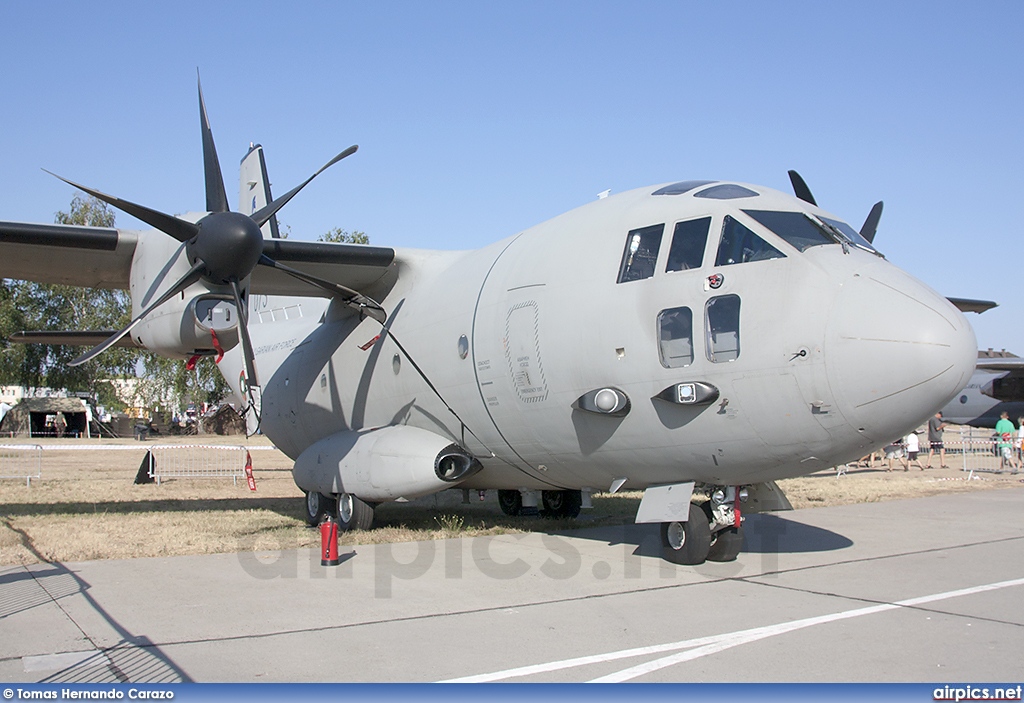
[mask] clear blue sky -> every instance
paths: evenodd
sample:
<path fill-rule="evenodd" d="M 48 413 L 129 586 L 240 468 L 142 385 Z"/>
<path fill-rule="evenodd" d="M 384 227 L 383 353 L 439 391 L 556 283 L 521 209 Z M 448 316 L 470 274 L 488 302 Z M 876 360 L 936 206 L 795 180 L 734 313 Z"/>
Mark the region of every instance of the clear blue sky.
<path fill-rule="evenodd" d="M 198 67 L 232 203 L 237 191 L 237 165 L 251 140 L 264 144 L 275 193 L 283 193 L 349 144 L 359 143 L 359 153 L 324 174 L 280 213 L 295 238 L 310 239 L 334 227 L 366 231 L 373 244 L 452 249 L 479 247 L 591 200 L 597 193 L 690 178 L 732 179 L 788 190 L 787 168 L 799 169 L 822 206 L 859 227 L 876 199 L 887 203 L 876 243 L 889 259 L 946 295 L 998 300 L 1002 307 L 971 319 L 982 347 L 1008 348 L 1024 356 L 1024 307 L 1019 280 L 1024 269 L 1024 138 L 1024 2 L 855 2 L 275 2 L 75 3 L 42 1 L 0 3 L 0 59 L 0 219 L 48 222 L 75 194 L 40 168 L 170 213 L 201 209 L 204 203 L 196 89 Z M 122 214 L 120 226 L 138 226 Z"/>

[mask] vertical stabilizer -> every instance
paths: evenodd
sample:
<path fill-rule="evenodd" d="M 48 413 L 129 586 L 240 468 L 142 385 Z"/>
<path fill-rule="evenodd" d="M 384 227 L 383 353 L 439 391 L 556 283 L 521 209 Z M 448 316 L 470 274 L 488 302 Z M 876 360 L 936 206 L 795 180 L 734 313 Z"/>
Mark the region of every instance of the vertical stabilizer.
<path fill-rule="evenodd" d="M 263 150 L 260 144 L 251 144 L 249 151 L 240 164 L 240 179 L 239 212 L 249 215 L 272 202 L 270 186 Z M 276 214 L 261 228 L 264 238 L 280 238 Z"/>

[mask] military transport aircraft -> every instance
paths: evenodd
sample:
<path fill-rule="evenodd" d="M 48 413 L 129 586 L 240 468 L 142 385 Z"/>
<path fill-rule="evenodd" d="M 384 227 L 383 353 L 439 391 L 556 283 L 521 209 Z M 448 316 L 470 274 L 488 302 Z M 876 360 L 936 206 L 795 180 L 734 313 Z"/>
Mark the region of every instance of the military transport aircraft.
<path fill-rule="evenodd" d="M 769 188 L 731 181 L 695 180 L 659 184 L 605 197 L 479 250 L 449 252 L 296 241 L 264 236 L 275 213 L 321 171 L 284 195 L 271 200 L 257 149 L 243 165 L 239 213 L 230 211 L 200 89 L 207 203 L 205 211 L 176 217 L 71 183 L 155 228 L 147 231 L 0 222 L 0 276 L 83 286 L 127 288 L 131 291 L 133 322 L 78 359 L 82 362 L 115 343 L 132 343 L 172 358 L 223 354 L 220 369 L 249 408 L 248 419 L 295 461 L 293 473 L 312 523 L 330 510 L 344 529 L 370 527 L 376 504 L 453 489 L 497 490 L 501 508 L 511 515 L 537 508 L 550 515 L 574 516 L 593 490 L 645 489 L 636 522 L 660 524 L 665 557 L 678 564 L 735 559 L 741 545 L 741 512 L 787 507 L 773 480 L 806 474 L 855 459 L 920 425 L 959 392 L 975 369 L 976 343 L 970 324 L 951 302 L 887 261 L 871 244 L 882 207 L 876 206 L 860 231 L 818 207 L 802 179 L 790 174 L 798 198 Z M 85 345 L 105 336 L 94 334 L 55 337 Z M 355 153 L 351 146 L 323 168 Z"/>
<path fill-rule="evenodd" d="M 989 350 L 978 351 L 976 370 L 960 393 L 942 408 L 943 417 L 948 422 L 979 427 L 994 428 L 1002 412 L 1007 412 L 1014 421 L 1024 415 L 1024 360 L 1009 352 Z"/>

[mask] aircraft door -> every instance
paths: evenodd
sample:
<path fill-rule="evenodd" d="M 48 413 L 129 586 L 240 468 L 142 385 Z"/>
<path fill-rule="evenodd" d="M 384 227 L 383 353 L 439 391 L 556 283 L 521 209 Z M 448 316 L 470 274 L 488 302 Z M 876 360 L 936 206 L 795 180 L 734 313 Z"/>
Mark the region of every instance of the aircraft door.
<path fill-rule="evenodd" d="M 544 362 L 541 334 L 546 288 L 545 284 L 534 284 L 495 292 L 482 300 L 474 329 L 477 379 L 487 412 L 502 443 L 512 451 L 506 458 L 523 467 L 531 465 L 523 456 L 535 449 L 537 442 L 524 415 L 545 405 L 550 393 Z"/>

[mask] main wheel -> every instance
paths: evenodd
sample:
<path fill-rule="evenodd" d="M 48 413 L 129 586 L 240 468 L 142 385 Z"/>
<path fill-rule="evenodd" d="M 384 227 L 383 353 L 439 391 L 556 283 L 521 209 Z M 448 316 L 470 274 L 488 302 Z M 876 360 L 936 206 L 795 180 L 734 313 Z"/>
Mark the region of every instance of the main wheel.
<path fill-rule="evenodd" d="M 372 526 L 374 515 L 374 506 L 349 493 L 342 493 L 337 498 L 337 507 L 336 516 L 340 531 L 361 530 L 368 530 Z"/>
<path fill-rule="evenodd" d="M 663 549 L 663 558 L 673 563 L 687 565 L 695 565 L 703 563 L 708 557 L 711 541 L 711 536 L 709 522 L 703 510 L 692 502 L 689 507 L 688 521 L 684 522 L 672 522 L 662 523 L 661 530 Z"/>
<path fill-rule="evenodd" d="M 729 527 L 720 531 L 715 534 L 707 556 L 707 561 L 724 562 L 734 561 L 737 557 L 742 547 L 743 541 L 743 531 L 742 527 Z"/>
<path fill-rule="evenodd" d="M 498 496 L 499 506 L 504 514 L 514 517 L 519 516 L 522 510 L 522 496 L 519 490 L 498 490 Z"/>
<path fill-rule="evenodd" d="M 543 516 L 551 518 L 574 518 L 579 515 L 582 504 L 582 493 L 578 490 L 561 490 L 559 491 L 542 491 Z"/>
<path fill-rule="evenodd" d="M 335 508 L 333 499 L 327 497 L 316 491 L 305 491 L 304 512 L 304 516 L 307 524 L 314 527 L 320 524 L 328 514 L 334 513 Z"/>

